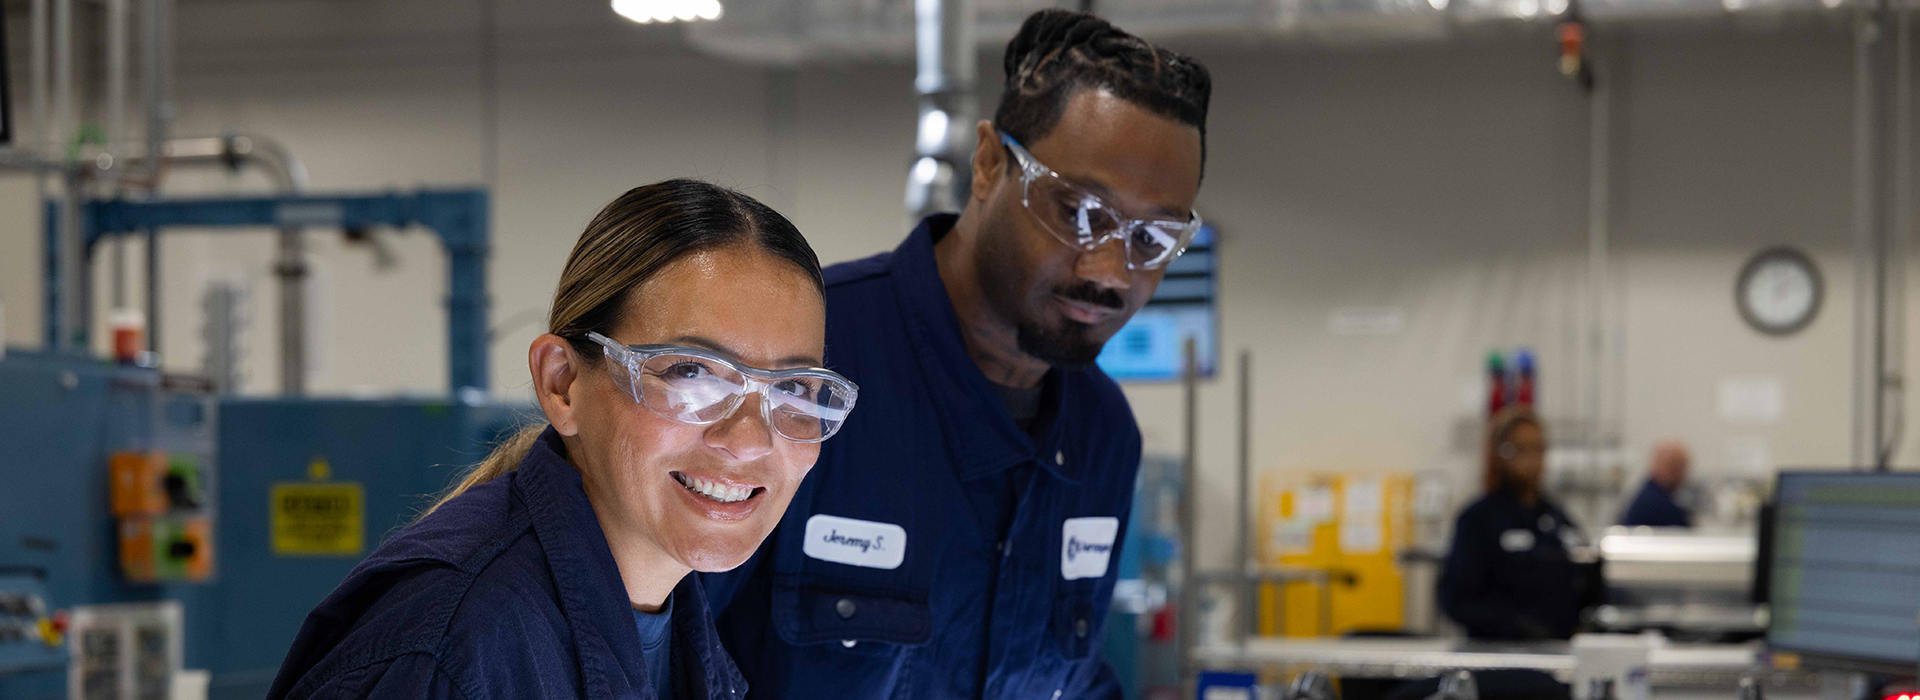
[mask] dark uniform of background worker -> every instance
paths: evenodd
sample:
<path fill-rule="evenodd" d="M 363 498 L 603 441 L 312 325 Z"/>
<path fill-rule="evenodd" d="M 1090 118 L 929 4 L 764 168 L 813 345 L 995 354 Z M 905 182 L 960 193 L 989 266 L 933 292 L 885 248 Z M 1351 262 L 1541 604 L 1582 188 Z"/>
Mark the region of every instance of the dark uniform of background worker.
<path fill-rule="evenodd" d="M 1154 292 L 1169 262 L 1199 229 L 1193 206 L 1201 180 L 1210 78 L 1193 60 L 1146 43 L 1091 15 L 1047 9 L 1028 18 L 1005 52 L 1007 82 L 995 119 L 978 125 L 969 201 L 961 214 L 929 216 L 896 250 L 828 269 L 828 353 L 834 368 L 861 385 L 861 408 L 824 452 L 777 530 L 750 563 L 728 574 L 706 575 L 725 642 L 758 698 L 1119 698 L 1119 685 L 1098 653 L 1141 452 L 1139 429 L 1119 387 L 1092 364 L 1104 344 Z"/>
<path fill-rule="evenodd" d="M 1438 587 L 1439 607 L 1476 639 L 1518 640 L 1570 638 L 1580 624 L 1583 611 L 1601 603 L 1605 592 L 1598 561 L 1577 525 L 1540 491 L 1548 440 L 1537 416 L 1523 406 L 1500 411 L 1490 422 L 1487 459 L 1488 492 L 1459 515 Z"/>
<path fill-rule="evenodd" d="M 1682 504 L 1682 489 L 1686 486 L 1690 459 L 1685 445 L 1677 441 L 1663 441 L 1654 448 L 1649 463 L 1648 477 L 1620 517 L 1620 525 L 1627 526 L 1669 527 L 1687 528 L 1692 526 L 1692 515 Z"/>

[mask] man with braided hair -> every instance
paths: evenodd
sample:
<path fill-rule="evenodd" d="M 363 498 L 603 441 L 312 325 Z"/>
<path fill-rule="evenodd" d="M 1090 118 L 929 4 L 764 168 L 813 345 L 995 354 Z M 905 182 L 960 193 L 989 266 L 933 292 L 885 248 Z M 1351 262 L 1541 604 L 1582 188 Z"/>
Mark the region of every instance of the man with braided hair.
<path fill-rule="evenodd" d="M 1087 14 L 1048 9 L 1029 17 L 1006 49 L 1006 85 L 994 120 L 979 123 L 969 199 L 961 213 L 928 216 L 896 250 L 828 268 L 828 354 L 834 369 L 859 383 L 861 408 L 827 444 L 779 527 L 749 563 L 727 574 L 704 575 L 725 641 L 757 698 L 1052 698 L 1119 698 L 1119 684 L 1099 652 L 1141 451 L 1140 431 L 1119 387 L 1092 363 L 1105 343 L 1142 306 L 1200 227 L 1193 208 L 1201 181 L 1210 80 L 1205 67 Z"/>

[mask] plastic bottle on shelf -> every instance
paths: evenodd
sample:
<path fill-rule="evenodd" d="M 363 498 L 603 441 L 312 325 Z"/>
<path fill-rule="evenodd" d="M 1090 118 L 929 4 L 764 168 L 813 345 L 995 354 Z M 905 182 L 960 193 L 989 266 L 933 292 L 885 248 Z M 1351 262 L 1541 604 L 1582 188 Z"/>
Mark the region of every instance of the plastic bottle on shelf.
<path fill-rule="evenodd" d="M 1535 359 L 1530 350 L 1522 348 L 1518 351 L 1515 359 L 1517 379 L 1514 401 L 1519 404 L 1530 406 L 1535 405 Z"/>
<path fill-rule="evenodd" d="M 113 356 L 116 362 L 123 365 L 132 365 L 137 364 L 144 349 L 145 318 L 141 311 L 131 308 L 122 308 L 111 312 L 109 319 Z"/>
<path fill-rule="evenodd" d="M 1489 415 L 1496 413 L 1506 406 L 1508 402 L 1505 360 L 1499 351 L 1490 351 L 1486 362 L 1489 381 L 1489 388 L 1488 409 Z"/>

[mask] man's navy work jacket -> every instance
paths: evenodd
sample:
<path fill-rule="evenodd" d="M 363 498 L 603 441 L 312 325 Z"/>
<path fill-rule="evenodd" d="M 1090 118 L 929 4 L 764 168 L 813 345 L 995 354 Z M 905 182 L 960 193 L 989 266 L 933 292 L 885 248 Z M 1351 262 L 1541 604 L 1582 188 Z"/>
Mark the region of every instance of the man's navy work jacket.
<path fill-rule="evenodd" d="M 1648 478 L 1621 516 L 1620 524 L 1625 526 L 1674 527 L 1691 527 L 1690 513 L 1679 505 L 1672 492 Z"/>
<path fill-rule="evenodd" d="M 753 688 L 752 697 L 849 700 L 892 698 L 1119 698 L 1119 687 L 1098 653 L 1140 459 L 1141 437 L 1118 385 L 1096 368 L 1053 370 L 1034 438 L 1016 424 L 966 350 L 956 316 L 935 265 L 933 245 L 955 223 L 952 214 L 927 218 L 896 250 L 827 269 L 827 356 L 832 368 L 859 383 L 859 404 L 801 486 L 781 524 L 749 564 L 726 574 L 704 574 L 724 641 Z"/>
<path fill-rule="evenodd" d="M 584 491 L 581 474 L 562 457 L 566 449 L 550 427 L 515 471 L 472 489 L 408 527 L 377 549 L 305 621 L 269 693 L 269 699 L 292 698 L 591 698 L 654 699 L 637 625 L 612 554 Z M 698 577 L 690 574 L 675 588 L 671 639 L 672 689 L 675 698 L 715 700 L 743 698 L 746 686 L 715 634 Z"/>

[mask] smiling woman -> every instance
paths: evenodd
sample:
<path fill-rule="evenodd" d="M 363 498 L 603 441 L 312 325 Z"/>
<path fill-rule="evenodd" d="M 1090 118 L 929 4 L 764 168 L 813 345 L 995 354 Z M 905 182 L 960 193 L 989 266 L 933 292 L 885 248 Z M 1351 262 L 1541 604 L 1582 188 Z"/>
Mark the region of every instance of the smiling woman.
<path fill-rule="evenodd" d="M 827 440 L 852 410 L 858 389 L 850 381 L 821 367 L 825 320 L 820 268 L 811 247 L 784 217 L 748 197 L 704 182 L 675 180 L 633 189 L 604 208 L 583 233 L 563 271 L 545 333 L 528 348 L 533 384 L 546 421 L 508 439 L 417 521 L 383 545 L 308 617 L 274 685 L 270 698 L 475 697 L 737 697 L 746 686 L 717 640 L 696 571 L 724 571 L 745 562 L 775 526 Z"/>

